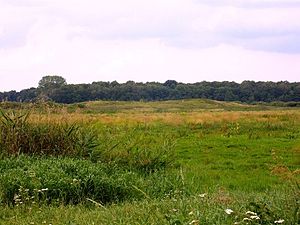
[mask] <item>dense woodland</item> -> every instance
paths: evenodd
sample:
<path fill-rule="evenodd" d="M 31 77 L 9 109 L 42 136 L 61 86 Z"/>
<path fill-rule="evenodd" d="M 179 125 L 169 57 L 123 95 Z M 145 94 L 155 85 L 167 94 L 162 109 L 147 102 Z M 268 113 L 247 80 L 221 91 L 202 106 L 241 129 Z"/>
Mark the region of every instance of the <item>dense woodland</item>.
<path fill-rule="evenodd" d="M 15 91 L 4 92 L 0 92 L 0 101 L 34 102 L 42 100 L 53 101 L 59 103 L 73 103 L 86 101 L 101 100 L 139 101 L 142 100 L 146 101 L 180 99 L 204 98 L 223 101 L 258 102 L 272 102 L 276 101 L 289 102 L 296 102 L 300 101 L 300 82 L 291 83 L 286 81 L 278 82 L 263 82 L 245 81 L 241 83 L 229 82 L 205 82 L 207 81 L 186 84 L 177 82 L 174 80 L 169 80 L 163 83 L 154 82 L 140 83 L 129 81 L 125 83 L 118 83 L 117 81 L 109 82 L 94 82 L 90 84 L 67 84 L 65 78 L 58 76 L 46 76 L 41 79 L 37 88 L 25 89 L 19 92 Z"/>

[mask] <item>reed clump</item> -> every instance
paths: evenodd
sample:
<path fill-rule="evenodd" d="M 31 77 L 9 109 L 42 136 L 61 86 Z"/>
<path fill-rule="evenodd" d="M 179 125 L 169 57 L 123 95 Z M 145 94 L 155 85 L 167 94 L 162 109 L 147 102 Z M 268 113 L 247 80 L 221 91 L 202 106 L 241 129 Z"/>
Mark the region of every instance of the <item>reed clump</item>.
<path fill-rule="evenodd" d="M 97 137 L 90 129 L 74 124 L 66 122 L 58 123 L 32 123 L 28 122 L 29 112 L 5 112 L 0 109 L 0 152 L 2 156 L 18 155 L 23 154 L 35 155 L 72 156 L 88 156 L 92 149 L 97 146 Z"/>

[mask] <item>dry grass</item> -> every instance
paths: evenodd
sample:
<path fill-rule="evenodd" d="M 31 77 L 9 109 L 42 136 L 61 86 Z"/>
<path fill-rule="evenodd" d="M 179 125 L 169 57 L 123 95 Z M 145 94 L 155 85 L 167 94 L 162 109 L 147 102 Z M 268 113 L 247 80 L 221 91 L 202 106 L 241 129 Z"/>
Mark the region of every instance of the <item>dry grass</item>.
<path fill-rule="evenodd" d="M 215 112 L 213 111 L 199 112 L 171 113 L 173 112 L 159 113 L 142 113 L 138 112 L 134 113 L 118 113 L 110 114 L 106 113 L 102 114 L 85 114 L 76 112 L 72 113 L 65 112 L 58 114 L 32 114 L 29 121 L 36 123 L 59 123 L 63 122 L 80 123 L 93 123 L 97 122 L 107 124 L 125 124 L 148 123 L 159 122 L 168 124 L 179 125 L 187 123 L 194 124 L 212 123 L 221 122 L 253 121 L 262 122 L 269 122 L 271 123 L 284 121 L 291 118 L 296 122 L 300 122 L 300 111 L 292 110 L 279 111 L 272 111 L 240 112 L 236 111 L 232 112 Z"/>

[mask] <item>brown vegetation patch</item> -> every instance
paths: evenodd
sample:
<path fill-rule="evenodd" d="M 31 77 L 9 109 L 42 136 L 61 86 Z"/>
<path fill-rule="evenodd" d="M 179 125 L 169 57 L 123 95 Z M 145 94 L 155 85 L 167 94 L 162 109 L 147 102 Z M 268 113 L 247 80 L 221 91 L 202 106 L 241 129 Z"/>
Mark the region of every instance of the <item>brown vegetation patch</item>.
<path fill-rule="evenodd" d="M 220 188 L 219 188 L 218 192 L 216 192 L 213 196 L 213 202 L 220 204 L 227 205 L 233 202 L 233 199 L 232 198 L 226 190 L 226 189 L 222 187 Z"/>
<path fill-rule="evenodd" d="M 291 172 L 290 171 L 286 166 L 278 165 L 280 166 L 274 166 L 272 170 L 271 171 L 272 174 L 281 176 L 283 175 L 287 175 Z"/>

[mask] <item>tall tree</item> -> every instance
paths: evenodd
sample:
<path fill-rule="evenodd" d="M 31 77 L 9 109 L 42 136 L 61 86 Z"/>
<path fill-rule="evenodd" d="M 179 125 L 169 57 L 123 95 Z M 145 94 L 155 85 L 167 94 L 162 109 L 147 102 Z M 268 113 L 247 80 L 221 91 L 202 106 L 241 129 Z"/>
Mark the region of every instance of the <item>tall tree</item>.
<path fill-rule="evenodd" d="M 45 76 L 39 81 L 38 86 L 38 99 L 41 100 L 45 101 L 52 100 L 53 95 L 55 95 L 56 91 L 61 88 L 66 86 L 67 84 L 66 79 L 60 76 L 54 75 L 53 76 L 49 75 L 47 76 Z"/>
<path fill-rule="evenodd" d="M 57 88 L 67 84 L 66 79 L 60 76 L 54 75 L 47 75 L 49 76 L 45 76 L 39 81 L 38 86 L 40 88 Z"/>

